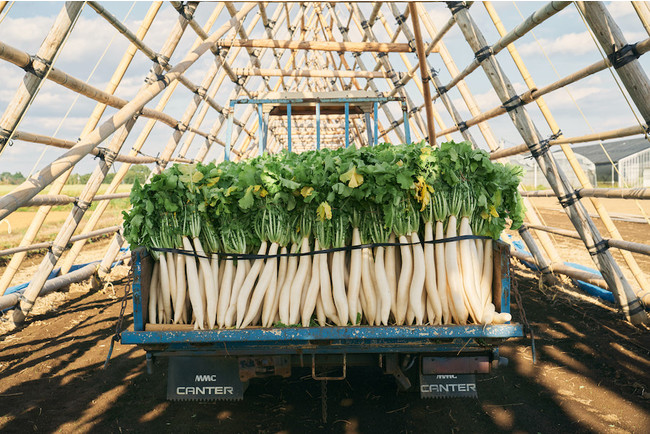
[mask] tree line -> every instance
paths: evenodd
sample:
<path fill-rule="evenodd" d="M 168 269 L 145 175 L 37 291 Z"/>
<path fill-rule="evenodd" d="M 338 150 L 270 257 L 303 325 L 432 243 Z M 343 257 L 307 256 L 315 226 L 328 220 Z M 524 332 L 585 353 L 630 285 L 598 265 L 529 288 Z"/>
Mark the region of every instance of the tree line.
<path fill-rule="evenodd" d="M 137 178 L 141 184 L 145 182 L 151 170 L 146 165 L 132 165 L 129 169 L 124 179 L 123 183 L 128 184 L 133 184 Z M 18 185 L 25 181 L 26 177 L 20 172 L 0 172 L 0 184 Z M 91 173 L 84 174 L 72 173 L 65 184 L 86 184 L 90 178 Z M 115 172 L 109 172 L 106 176 L 102 184 L 107 184 L 111 183 L 115 176 Z"/>

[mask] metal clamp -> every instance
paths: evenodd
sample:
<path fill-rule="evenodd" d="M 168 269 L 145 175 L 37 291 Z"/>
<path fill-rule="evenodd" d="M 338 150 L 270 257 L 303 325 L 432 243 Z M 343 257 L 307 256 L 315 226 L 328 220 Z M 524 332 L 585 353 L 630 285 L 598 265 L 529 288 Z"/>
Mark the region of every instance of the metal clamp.
<path fill-rule="evenodd" d="M 27 72 L 30 72 L 36 76 L 40 79 L 43 79 L 47 73 L 52 67 L 51 61 L 44 59 L 37 55 L 31 55 L 30 58 L 30 63 L 23 69 Z M 37 61 L 45 65 L 46 67 L 44 72 L 38 71 L 34 68 L 34 62 Z"/>
<path fill-rule="evenodd" d="M 346 378 L 347 366 L 347 358 L 346 354 L 343 354 L 342 372 L 342 376 L 331 377 L 329 376 L 318 376 L 315 369 L 316 365 L 315 360 L 315 354 L 312 354 L 312 379 L 321 381 L 334 380 L 343 380 Z"/>

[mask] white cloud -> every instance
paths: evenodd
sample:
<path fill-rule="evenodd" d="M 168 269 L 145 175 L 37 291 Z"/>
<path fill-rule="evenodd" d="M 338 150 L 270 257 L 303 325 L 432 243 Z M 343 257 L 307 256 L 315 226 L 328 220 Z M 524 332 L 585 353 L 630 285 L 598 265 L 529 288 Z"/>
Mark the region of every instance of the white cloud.
<path fill-rule="evenodd" d="M 609 12 L 613 18 L 617 19 L 625 17 L 630 14 L 634 14 L 635 12 L 630 2 L 624 1 L 611 1 L 606 6 Z"/>
<path fill-rule="evenodd" d="M 538 38 L 539 43 L 535 41 L 518 45 L 518 51 L 523 55 L 537 55 L 541 54 L 540 43 L 547 55 L 582 55 L 594 51 L 596 48 L 593 41 L 587 31 L 577 33 L 567 33 L 552 39 L 544 38 Z"/>

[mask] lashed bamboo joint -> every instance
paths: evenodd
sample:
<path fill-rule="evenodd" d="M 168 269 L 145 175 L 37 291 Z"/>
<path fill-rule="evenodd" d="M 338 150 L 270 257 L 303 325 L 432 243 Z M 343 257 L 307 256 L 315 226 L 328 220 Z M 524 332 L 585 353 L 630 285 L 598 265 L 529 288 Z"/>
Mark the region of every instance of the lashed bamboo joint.
<path fill-rule="evenodd" d="M 57 261 L 65 274 L 80 256 L 85 240 L 98 235 L 115 234 L 99 268 L 106 272 L 124 244 L 118 225 L 96 230 L 111 200 L 128 196 L 117 191 L 132 164 L 150 164 L 155 175 L 172 163 L 189 164 L 223 158 L 226 146 L 234 160 L 257 155 L 263 139 L 268 153 L 292 147 L 299 152 L 319 146 L 334 148 L 347 141 L 353 146 L 368 146 L 378 139 L 404 143 L 409 133 L 412 141 L 462 138 L 475 144 L 474 135 L 480 133 L 495 160 L 531 152 L 552 189 L 523 192 L 528 223 L 519 233 L 533 256 L 519 256 L 536 262 L 542 271 L 563 273 L 611 289 L 630 321 L 647 322 L 631 284 L 607 249 L 600 249 L 591 256 L 603 277 L 565 267 L 548 233 L 581 240 L 589 251 L 594 245 L 618 248 L 641 291 L 636 295 L 650 303 L 650 284 L 631 253 L 649 254 L 650 246 L 624 241 L 599 198 L 648 200 L 648 188 L 594 188 L 574 154 L 572 144 L 649 134 L 650 117 L 650 82 L 638 59 L 650 50 L 650 38 L 629 43 L 602 2 L 578 2 L 574 4 L 605 53 L 602 59 L 544 86 L 536 86 L 514 44 L 570 5 L 569 1 L 551 1 L 541 6 L 508 31 L 490 2 L 482 2 L 499 35 L 490 43 L 472 17 L 472 2 L 449 2 L 448 18 L 438 30 L 430 11 L 441 6 L 432 4 L 380 2 L 369 5 L 349 3 L 207 3 L 171 1 L 175 18 L 166 35 L 147 35 L 164 3 L 153 2 L 136 30 L 111 13 L 112 5 L 95 2 L 66 2 L 35 55 L 0 41 L 0 59 L 21 68 L 24 77 L 0 119 L 0 165 L 8 144 L 24 147 L 35 143 L 67 150 L 50 164 L 40 165 L 33 176 L 0 199 L 0 220 L 21 207 L 40 206 L 20 245 L 0 251 L 0 256 L 14 255 L 0 279 L 0 296 L 7 290 L 27 251 L 50 247 L 23 298 L 14 320 L 19 321 L 26 315 Z M 641 117 L 627 126 L 564 138 L 543 97 L 609 68 L 619 78 Z M 101 89 L 55 66 L 82 12 L 102 20 L 130 44 L 106 87 Z M 39 103 L 38 92 L 47 80 L 97 103 L 83 130 L 67 137 L 81 137 L 78 141 L 66 140 L 65 135 L 20 126 L 32 106 Z M 259 97 L 281 91 L 305 94 L 324 93 L 337 96 L 351 90 L 367 91 L 370 96 L 399 96 L 404 100 L 406 116 L 386 102 L 375 107 L 294 105 L 290 118 L 288 107 L 231 109 L 229 100 Z M 576 231 L 544 226 L 530 198 L 559 196 Z M 500 104 L 482 112 L 465 79 L 480 69 L 498 95 Z M 43 223 L 54 205 L 72 205 L 70 213 L 53 243 L 34 243 Z M 150 71 L 141 71 L 146 83 L 129 98 L 117 90 L 137 52 L 149 59 Z M 87 154 L 96 156 L 95 169 L 78 197 L 61 194 L 73 169 Z M 510 118 L 525 143 L 502 149 L 497 143 L 489 121 L 505 115 Z M 454 26 L 461 32 L 474 55 L 466 68 L 459 70 L 445 42 Z M 506 48 L 527 87 L 516 92 L 500 65 Z M 170 139 L 145 155 L 141 152 L 157 123 L 171 127 Z M 570 186 L 550 147 L 560 146 L 579 182 L 577 190 Z M 650 13 L 647 4 L 632 2 L 633 16 L 650 36 Z M 542 135 L 526 109 L 536 102 L 552 135 Z M 579 199 L 590 200 L 607 231 L 602 237 Z M 188 53 L 174 53 L 187 29 L 197 38 Z M 121 162 L 104 195 L 96 194 L 106 175 Z M 78 225 L 93 201 L 98 204 L 79 234 Z M 185 94 L 185 111 L 176 111 L 176 90 Z M 130 131 L 140 131 L 133 144 L 129 141 Z M 110 117 L 102 117 L 107 106 L 115 109 Z M 345 110 L 350 123 L 340 120 Z M 462 99 L 451 95 L 455 87 Z M 37 194 L 48 187 L 48 194 Z"/>

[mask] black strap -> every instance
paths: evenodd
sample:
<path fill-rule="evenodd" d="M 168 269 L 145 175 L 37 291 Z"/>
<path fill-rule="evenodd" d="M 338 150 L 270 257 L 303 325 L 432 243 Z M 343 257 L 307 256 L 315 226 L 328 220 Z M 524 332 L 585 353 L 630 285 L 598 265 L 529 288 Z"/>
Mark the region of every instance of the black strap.
<path fill-rule="evenodd" d="M 442 86 L 437 87 L 437 91 L 440 96 L 441 96 L 447 92 L 448 90 L 446 86 L 442 85 Z"/>
<path fill-rule="evenodd" d="M 532 146 L 529 147 L 529 149 L 533 158 L 539 158 L 546 154 L 549 150 L 549 141 L 548 139 L 544 139 L 537 143 Z"/>
<path fill-rule="evenodd" d="M 578 190 L 575 190 L 570 193 L 566 195 L 559 197 L 558 199 L 560 203 L 563 208 L 566 208 L 573 205 L 581 199 L 580 195 Z"/>
<path fill-rule="evenodd" d="M 395 17 L 396 21 L 398 25 L 402 25 L 405 21 L 406 23 L 406 18 L 403 14 L 400 15 Z"/>
<path fill-rule="evenodd" d="M 375 243 L 363 244 L 318 250 L 316 251 L 288 253 L 277 253 L 273 255 L 246 254 L 234 253 L 215 252 L 210 254 L 228 260 L 263 259 L 287 257 L 293 257 L 312 256 L 336 252 L 358 250 L 366 248 L 383 247 L 391 247 L 410 246 L 420 244 L 439 244 L 466 240 L 483 239 L 492 239 L 492 237 L 472 235 L 459 236 L 426 241 L 403 243 L 396 242 L 392 243 Z M 211 256 L 197 254 L 194 250 L 150 247 L 149 250 L 158 252 L 171 253 L 175 253 L 200 258 L 211 259 Z"/>
<path fill-rule="evenodd" d="M 340 32 L 343 36 L 345 34 L 350 30 L 347 27 L 343 26 L 339 26 L 338 28 Z"/>
<path fill-rule="evenodd" d="M 467 125 L 465 121 L 462 121 L 457 124 L 458 128 L 459 126 L 459 131 L 462 132 L 466 131 L 469 127 Z"/>
<path fill-rule="evenodd" d="M 475 53 L 476 60 L 480 63 L 491 56 L 492 56 L 493 52 L 491 47 L 486 45 L 477 51 Z"/>
<path fill-rule="evenodd" d="M 446 3 L 452 14 L 453 15 L 454 15 L 462 10 L 467 8 L 467 4 L 463 1 L 447 1 Z"/>
<path fill-rule="evenodd" d="M 588 251 L 591 256 L 596 256 L 602 253 L 603 253 L 609 249 L 609 245 L 608 240 L 603 238 L 592 246 L 588 246 Z"/>
<path fill-rule="evenodd" d="M 506 112 L 509 112 L 523 105 L 523 101 L 519 95 L 515 95 L 512 97 L 504 102 L 502 106 L 505 108 Z"/>
<path fill-rule="evenodd" d="M 50 70 L 52 66 L 51 62 L 44 59 L 37 55 L 31 55 L 30 58 L 30 63 L 24 68 L 23 68 L 26 72 L 30 72 L 36 76 L 40 79 L 44 78 L 46 73 Z M 47 66 L 44 72 L 37 71 L 34 67 L 34 61 L 38 61 L 42 63 Z"/>
<path fill-rule="evenodd" d="M 361 23 L 361 28 L 365 30 L 369 28 L 369 24 L 367 20 L 363 20 Z"/>
<path fill-rule="evenodd" d="M 625 65 L 634 60 L 638 59 L 641 55 L 637 49 L 637 44 L 627 44 L 617 50 L 613 45 L 614 51 L 608 55 L 608 59 L 614 68 L 617 69 Z"/>
<path fill-rule="evenodd" d="M 377 55 L 377 57 L 381 59 L 382 58 L 388 55 L 387 54 L 386 52 L 379 52 Z"/>

